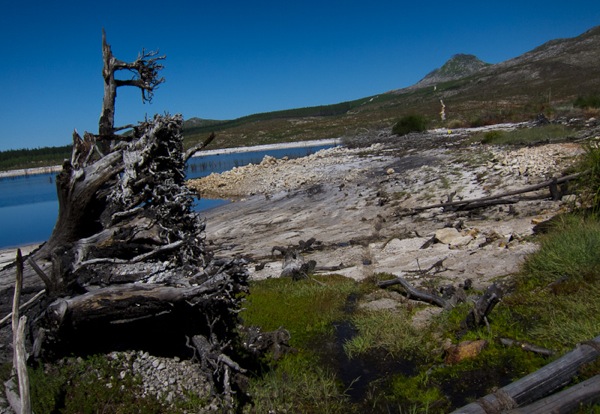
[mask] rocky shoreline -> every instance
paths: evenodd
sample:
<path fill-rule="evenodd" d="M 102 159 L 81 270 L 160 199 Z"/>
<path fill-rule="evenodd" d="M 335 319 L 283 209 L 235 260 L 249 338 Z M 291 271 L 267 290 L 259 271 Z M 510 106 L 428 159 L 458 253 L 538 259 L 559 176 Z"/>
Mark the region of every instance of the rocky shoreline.
<path fill-rule="evenodd" d="M 560 175 L 583 151 L 578 143 L 565 143 L 516 148 L 505 148 L 482 145 L 463 145 L 473 131 L 463 130 L 451 134 L 438 132 L 393 138 L 389 132 L 382 133 L 388 141 L 354 149 L 342 147 L 325 150 L 301 159 L 290 160 L 267 157 L 258 165 L 252 165 L 191 181 L 190 186 L 206 197 L 230 198 L 236 202 L 205 213 L 207 224 L 207 237 L 219 255 L 242 256 L 253 262 L 251 277 L 257 279 L 278 277 L 282 268 L 281 259 L 271 255 L 275 246 L 294 246 L 313 237 L 318 241 L 305 254 L 305 260 L 315 260 L 318 268 L 336 268 L 335 272 L 359 280 L 376 273 L 386 272 L 409 278 L 441 260 L 445 269 L 436 275 L 450 284 L 470 277 L 478 288 L 487 285 L 490 281 L 516 271 L 523 258 L 537 247 L 527 239 L 537 224 L 568 208 L 573 199 L 567 196 L 562 201 L 551 201 L 541 189 L 538 199 L 472 211 L 444 211 L 440 208 L 415 212 L 411 210 L 449 199 L 470 199 L 522 188 Z M 422 248 L 429 240 L 436 240 L 427 248 Z"/>
<path fill-rule="evenodd" d="M 327 149 L 303 158 L 291 160 L 267 157 L 258 165 L 250 165 L 188 183 L 204 197 L 230 198 L 235 202 L 205 212 L 207 241 L 218 257 L 242 257 L 248 260 L 251 279 L 279 278 L 282 268 L 281 257 L 272 254 L 275 246 L 297 246 L 314 237 L 315 241 L 303 254 L 305 260 L 316 260 L 318 274 L 336 273 L 359 281 L 383 272 L 402 276 L 416 286 L 433 283 L 437 285 L 456 284 L 471 278 L 474 287 L 481 288 L 516 271 L 525 257 L 538 247 L 529 239 L 536 225 L 571 207 L 575 200 L 570 196 L 552 202 L 546 189 L 538 191 L 539 196 L 511 205 L 500 205 L 469 211 L 446 211 L 436 208 L 419 211 L 414 209 L 450 199 L 469 199 L 517 189 L 561 175 L 584 151 L 579 144 L 572 142 L 515 148 L 497 147 L 466 143 L 473 131 L 440 131 L 396 137 L 388 131 L 379 132 L 375 144 Z M 138 350 L 108 356 L 122 366 L 122 375 L 140 375 L 144 391 L 168 402 L 205 383 L 194 376 L 197 371 L 184 360 L 154 357 Z M 403 297 L 375 297 L 360 305 L 374 308 L 395 307 Z M 415 314 L 414 324 L 423 324 L 440 309 L 429 307 Z M 420 270 L 435 268 L 434 282 Z M 218 406 L 208 401 L 206 411 L 214 410 Z M 5 251 L 2 257 L 8 262 L 11 252 Z M 210 390 L 200 387 L 207 394 Z"/>

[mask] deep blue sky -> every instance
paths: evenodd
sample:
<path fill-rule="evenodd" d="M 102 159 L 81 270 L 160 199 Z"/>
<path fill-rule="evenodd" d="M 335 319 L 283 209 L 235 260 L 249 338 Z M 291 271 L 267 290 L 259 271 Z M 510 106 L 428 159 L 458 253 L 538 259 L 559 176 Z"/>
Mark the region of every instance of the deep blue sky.
<path fill-rule="evenodd" d="M 72 130 L 96 132 L 102 99 L 101 56 L 101 28 L 105 28 L 115 57 L 132 62 L 141 49 L 158 50 L 167 56 L 163 73 L 167 81 L 157 90 L 152 104 L 142 104 L 139 92 L 131 88 L 119 90 L 116 124 L 134 123 L 156 113 L 182 113 L 185 118 L 230 119 L 254 113 L 342 102 L 412 85 L 456 53 L 470 53 L 489 63 L 497 63 L 517 56 L 551 39 L 577 36 L 600 23 L 600 2 L 596 1 L 418 1 L 298 1 L 153 1 L 54 1 L 3 0 L 0 10 L 0 150 L 70 144 Z"/>

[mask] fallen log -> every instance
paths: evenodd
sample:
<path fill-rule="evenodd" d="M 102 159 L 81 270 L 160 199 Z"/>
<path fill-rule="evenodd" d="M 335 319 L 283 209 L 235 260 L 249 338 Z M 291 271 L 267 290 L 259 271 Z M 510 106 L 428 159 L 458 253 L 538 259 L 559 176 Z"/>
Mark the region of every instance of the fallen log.
<path fill-rule="evenodd" d="M 585 405 L 600 403 L 600 375 L 597 375 L 585 381 L 524 407 L 508 411 L 506 414 L 535 414 L 560 413 L 564 414 L 577 412 Z"/>
<path fill-rule="evenodd" d="M 444 208 L 453 207 L 462 209 L 470 206 L 483 207 L 496 204 L 513 204 L 519 201 L 515 199 L 502 200 L 508 197 L 523 194 L 539 190 L 545 187 L 550 187 L 550 192 L 549 197 L 555 199 L 559 199 L 556 185 L 571 181 L 579 177 L 583 173 L 576 173 L 570 175 L 545 181 L 541 183 L 520 189 L 507 192 L 474 199 L 469 199 L 439 203 L 421 207 L 416 207 L 412 209 L 415 212 L 436 208 Z"/>
<path fill-rule="evenodd" d="M 492 412 L 502 412 L 531 404 L 551 394 L 571 382 L 573 377 L 577 374 L 579 369 L 582 365 L 593 361 L 600 356 L 600 335 L 591 341 L 582 343 L 568 353 L 538 370 L 474 402 L 454 411 L 453 414 L 486 414 Z"/>

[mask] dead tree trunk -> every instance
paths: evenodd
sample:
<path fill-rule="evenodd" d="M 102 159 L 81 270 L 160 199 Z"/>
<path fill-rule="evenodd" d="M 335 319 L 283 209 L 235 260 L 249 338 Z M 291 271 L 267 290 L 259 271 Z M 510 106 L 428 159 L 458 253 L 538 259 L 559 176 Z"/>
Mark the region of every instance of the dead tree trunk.
<path fill-rule="evenodd" d="M 123 349 L 147 349 L 160 346 L 162 354 L 191 354 L 185 343 L 192 337 L 208 337 L 211 345 L 219 353 L 201 356 L 203 361 L 208 361 L 207 376 L 212 377 L 217 391 L 225 391 L 229 399 L 233 393 L 233 378 L 244 371 L 223 355 L 235 355 L 234 349 L 239 342 L 236 330 L 242 295 L 247 289 L 247 271 L 242 260 L 223 260 L 213 257 L 204 240 L 204 222 L 193 209 L 195 195 L 185 184 L 185 163 L 189 155 L 184 149 L 182 134 L 183 118 L 179 115 L 157 116 L 134 127 L 132 134 L 122 137 L 115 135 L 114 108 L 117 86 L 135 86 L 141 89 L 144 101 L 151 99 L 153 91 L 163 80 L 157 76 L 160 67 L 154 54 L 143 53 L 134 63 L 124 63 L 114 58 L 103 34 L 105 94 L 98 136 L 86 132 L 82 138 L 74 132 L 72 159 L 66 162 L 56 180 L 59 205 L 58 219 L 50 239 L 25 262 L 28 274 L 37 274 L 46 286 L 46 296 L 27 312 L 30 319 L 34 357 L 50 359 L 67 354 L 85 354 Z M 122 81 L 114 78 L 114 72 L 122 68 L 139 74 L 137 79 Z M 111 141 L 97 152 L 99 143 Z"/>
<path fill-rule="evenodd" d="M 106 41 L 106 36 L 103 29 L 102 38 L 103 66 L 102 74 L 104 79 L 104 94 L 102 110 L 99 125 L 99 137 L 104 140 L 108 140 L 113 139 L 115 131 L 123 128 L 115 128 L 114 123 L 115 109 L 115 105 L 117 94 L 117 88 L 121 86 L 134 86 L 139 88 L 141 92 L 143 102 L 151 102 L 154 90 L 158 87 L 158 85 L 164 82 L 164 78 L 159 77 L 158 72 L 164 67 L 158 62 L 166 58 L 163 56 L 157 56 L 158 52 L 153 51 L 147 52 L 143 49 L 135 62 L 126 62 L 118 60 L 114 57 L 110 46 Z M 116 79 L 115 73 L 120 70 L 127 70 L 133 72 L 135 76 L 134 79 L 124 80 Z"/>

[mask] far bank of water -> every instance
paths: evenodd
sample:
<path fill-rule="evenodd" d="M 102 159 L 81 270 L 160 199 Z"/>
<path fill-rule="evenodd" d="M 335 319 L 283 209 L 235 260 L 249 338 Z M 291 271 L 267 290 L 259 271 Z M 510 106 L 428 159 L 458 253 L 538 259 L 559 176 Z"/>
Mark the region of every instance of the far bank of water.
<path fill-rule="evenodd" d="M 43 242 L 49 237 L 55 224 L 58 213 L 58 203 L 56 194 L 55 179 L 57 173 L 41 173 L 6 177 L 0 178 L 0 248 L 12 247 Z M 260 163 L 266 154 L 280 159 L 284 157 L 297 158 L 306 156 L 323 149 L 333 147 L 332 144 L 286 148 L 275 148 L 257 151 L 232 152 L 235 150 L 226 150 L 221 153 L 211 152 L 206 155 L 191 158 L 188 162 L 186 170 L 187 179 L 198 178 L 211 174 L 223 172 L 236 167 L 247 165 L 251 163 Z M 195 211 L 203 211 L 227 204 L 227 200 L 198 199 L 195 204 Z"/>

